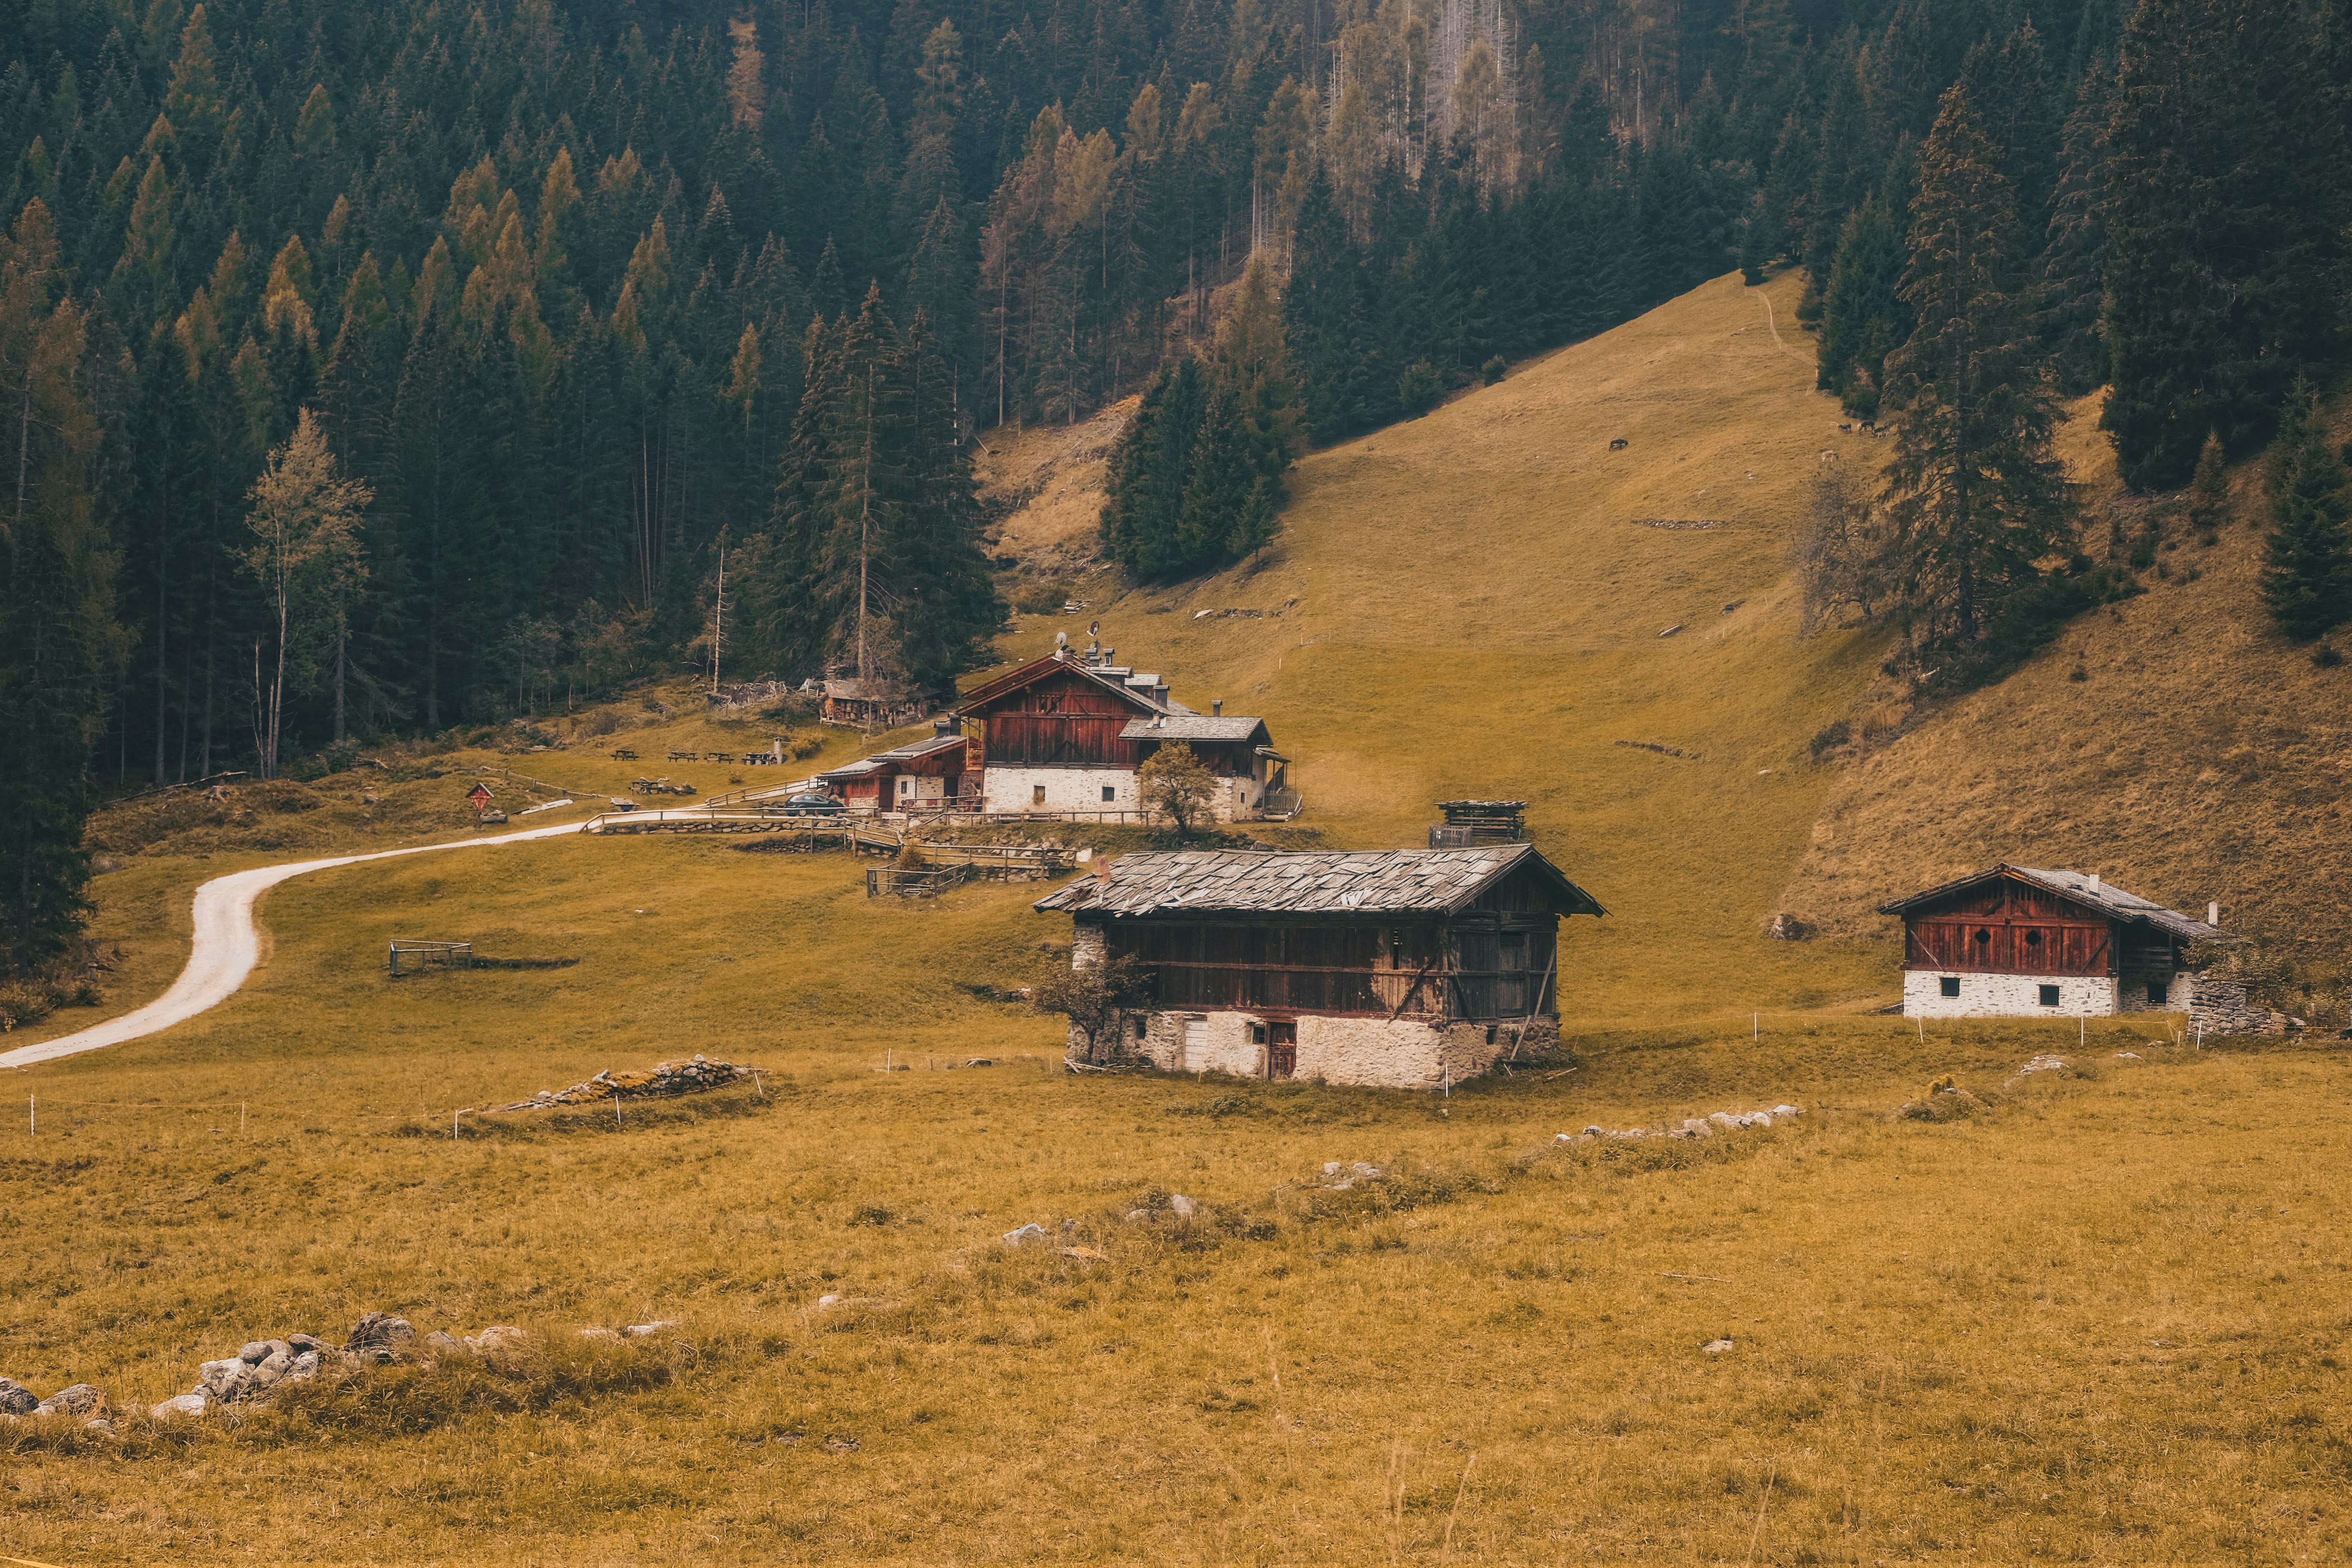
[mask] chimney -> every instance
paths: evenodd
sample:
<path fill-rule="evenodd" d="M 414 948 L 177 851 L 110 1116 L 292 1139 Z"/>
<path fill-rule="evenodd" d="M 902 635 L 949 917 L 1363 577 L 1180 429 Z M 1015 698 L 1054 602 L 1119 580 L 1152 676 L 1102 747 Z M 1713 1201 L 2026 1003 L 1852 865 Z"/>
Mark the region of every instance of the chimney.
<path fill-rule="evenodd" d="M 1212 705 L 1212 717 L 1222 717 L 1222 699 L 1214 699 Z"/>
<path fill-rule="evenodd" d="M 2206 923 L 2218 928 L 2221 916 L 2221 907 L 2217 901 L 2209 901 L 2207 910 Z"/>
<path fill-rule="evenodd" d="M 2087 878 L 2087 889 L 2094 894 L 2099 893 L 2102 889 L 2102 879 L 2099 874 L 2089 874 Z"/>

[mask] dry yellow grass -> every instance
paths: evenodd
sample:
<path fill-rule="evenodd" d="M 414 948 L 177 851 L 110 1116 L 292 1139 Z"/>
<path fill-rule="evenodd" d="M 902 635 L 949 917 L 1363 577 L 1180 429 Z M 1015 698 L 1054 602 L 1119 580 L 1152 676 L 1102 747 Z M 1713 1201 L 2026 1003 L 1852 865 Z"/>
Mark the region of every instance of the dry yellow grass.
<path fill-rule="evenodd" d="M 44 1390 L 84 1377 L 142 1406 L 255 1333 L 341 1330 L 369 1307 L 404 1311 L 424 1330 L 683 1321 L 667 1348 L 613 1362 L 562 1353 L 488 1375 L 385 1378 L 276 1417 L 162 1431 L 128 1420 L 119 1447 L 0 1436 L 0 1552 L 53 1562 L 831 1563 L 2284 1562 L 2342 1552 L 2347 1426 L 2344 1060 L 2327 1051 L 2192 1052 L 2145 1018 L 2074 1034 L 2037 1021 L 1919 1029 L 1862 1012 L 1894 990 L 1886 944 L 1761 938 L 1837 780 L 1804 762 L 1805 740 L 1867 691 L 1875 651 L 1851 635 L 1797 643 L 1778 538 L 1824 447 L 1867 458 L 1764 317 L 1793 298 L 1723 282 L 1415 422 L 1307 460 L 1283 542 L 1259 567 L 1102 610 L 1122 657 L 1269 718 L 1329 843 L 1414 843 L 1435 798 L 1524 793 L 1544 846 L 1617 912 L 1569 928 L 1566 1032 L 1581 1068 L 1431 1098 L 1324 1087 L 1064 1077 L 1053 1023 L 980 996 L 1017 981 L 1067 929 L 1027 912 L 1034 885 L 869 904 L 849 858 L 749 855 L 705 839 L 547 840 L 458 863 L 408 859 L 287 883 L 262 906 L 274 937 L 247 993 L 169 1034 L 6 1079 L 42 1098 L 41 1135 L 0 1131 L 0 1368 Z M 449 1112 L 697 1050 L 771 1068 L 770 1096 L 498 1122 L 447 1138 Z M 193 880 L 259 858 L 234 825 L 184 827 L 98 881 L 102 932 L 161 951 Z M 701 732 L 691 717 L 514 763 L 567 785 L 712 771 L 654 759 Z M 1690 1144 L 1556 1146 L 1552 1134 L 1782 1102 L 1807 1107 L 1795 1126 Z M 390 934 L 469 937 L 500 955 L 578 958 L 575 968 L 383 979 Z M 1948 1072 L 1992 1109 L 1937 1126 L 1887 1118 Z M 1005 1251 L 1002 1231 L 1063 1221 L 1104 1261 Z M 395 831 L 340 804 L 289 816 L 361 848 Z M 1128 1209 L 1178 1191 L 1207 1205 L 1195 1226 L 1122 1224 Z M 1394 1179 L 1339 1195 L 1312 1190 L 1328 1160 L 1371 1160 Z M 2096 1074 L 2002 1086 L 2026 1056 L 2053 1048 Z M 1007 654 L 1034 653 L 1069 620 L 1024 620 Z M 1636 528 L 1643 517 L 1726 519 L 1715 531 Z M 459 780 L 405 784 L 428 817 Z"/>

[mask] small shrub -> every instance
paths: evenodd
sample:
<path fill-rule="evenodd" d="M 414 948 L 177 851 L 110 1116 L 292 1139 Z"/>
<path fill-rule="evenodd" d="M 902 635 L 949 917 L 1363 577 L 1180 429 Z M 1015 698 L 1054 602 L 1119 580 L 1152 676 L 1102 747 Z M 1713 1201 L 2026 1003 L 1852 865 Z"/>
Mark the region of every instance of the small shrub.
<path fill-rule="evenodd" d="M 2071 682 L 2087 682 L 2088 676 L 2086 668 L 2079 663 L 2068 672 L 2067 679 Z"/>
<path fill-rule="evenodd" d="M 2319 668 L 2331 668 L 2339 667 L 2345 662 L 2343 654 L 2335 647 L 2324 644 L 2314 650 L 2311 662 Z"/>
<path fill-rule="evenodd" d="M 1841 719 L 1832 721 L 1818 731 L 1810 743 L 1810 753 L 1816 763 L 1827 752 L 1848 743 L 1852 737 L 1852 729 L 1847 721 Z"/>
<path fill-rule="evenodd" d="M 620 729 L 620 717 L 610 708 L 602 708 L 592 713 L 581 726 L 582 732 L 592 738 L 607 736 Z"/>
<path fill-rule="evenodd" d="M 1507 370 L 1507 363 L 1501 355 L 1496 355 L 1485 363 L 1481 373 L 1485 385 L 1493 385 L 1504 379 Z"/>
<path fill-rule="evenodd" d="M 54 1009 L 47 988 L 26 984 L 0 984 L 0 1032 L 5 1032 L 16 1026 L 37 1024 L 47 1018 Z"/>

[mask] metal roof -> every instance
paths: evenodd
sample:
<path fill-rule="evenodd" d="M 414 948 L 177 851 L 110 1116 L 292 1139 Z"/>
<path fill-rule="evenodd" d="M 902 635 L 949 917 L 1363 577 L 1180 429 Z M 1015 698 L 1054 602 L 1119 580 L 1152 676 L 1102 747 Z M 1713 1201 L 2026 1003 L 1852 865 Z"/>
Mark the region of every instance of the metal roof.
<path fill-rule="evenodd" d="M 1901 914 L 1921 904 L 2005 875 L 2030 881 L 2069 900 L 2116 920 L 2145 921 L 2184 940 L 2208 942 L 2225 940 L 2224 934 L 2216 927 L 2135 895 L 2091 875 L 2073 870 L 2050 870 L 2003 864 L 1880 907 L 1881 913 Z"/>
<path fill-rule="evenodd" d="M 1129 683 L 1132 672 L 1123 667 L 1094 666 L 1063 649 L 1030 661 L 963 693 L 956 711 L 969 715 L 978 709 L 1058 670 L 1076 672 L 1150 713 L 1189 714 L 1193 711 L 1180 702 L 1153 696 L 1150 689 Z"/>
<path fill-rule="evenodd" d="M 860 776 L 883 769 L 890 763 L 915 761 L 951 749 L 961 749 L 967 743 L 961 735 L 934 736 L 892 749 L 817 773 L 817 779 Z"/>
<path fill-rule="evenodd" d="M 1552 889 L 1556 913 L 1606 913 L 1597 900 L 1571 882 L 1528 844 L 1445 850 L 1289 852 L 1214 850 L 1145 852 L 1126 855 L 1034 903 L 1038 910 L 1063 910 L 1115 917 L 1192 913 L 1452 914 L 1465 907 L 1487 888 L 1519 869 L 1531 870 Z"/>
<path fill-rule="evenodd" d="M 1172 712 L 1164 716 L 1133 719 L 1121 730 L 1122 740 L 1198 741 L 1244 743 L 1257 739 L 1265 731 L 1264 720 L 1252 716 L 1213 716 Z"/>

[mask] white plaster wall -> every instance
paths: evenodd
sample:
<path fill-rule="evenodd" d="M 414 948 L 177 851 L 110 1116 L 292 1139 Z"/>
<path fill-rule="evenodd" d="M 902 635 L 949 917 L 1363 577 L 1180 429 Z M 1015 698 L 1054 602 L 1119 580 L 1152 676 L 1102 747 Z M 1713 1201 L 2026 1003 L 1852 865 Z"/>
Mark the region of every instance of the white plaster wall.
<path fill-rule="evenodd" d="M 1971 973 L 1958 973 L 1960 995 L 1950 998 L 1941 995 L 1939 981 L 1951 972 L 1906 971 L 1903 1016 L 1916 1017 L 2066 1016 L 2102 1016 L 2117 1012 L 2116 982 L 2111 977 L 2049 976 Z M 2038 998 L 2041 985 L 2057 984 L 2060 999 L 2056 1006 L 2043 1006 Z"/>
<path fill-rule="evenodd" d="M 1435 1088 L 1442 1079 L 1441 1042 L 1437 1029 L 1418 1020 L 1306 1016 L 1297 1019 L 1298 1037 L 1295 1078 L 1346 1084 L 1412 1089 Z"/>
<path fill-rule="evenodd" d="M 1072 969 L 1080 971 L 1104 960 L 1107 950 L 1105 932 L 1100 925 L 1081 922 L 1074 924 Z"/>
<path fill-rule="evenodd" d="M 988 812 L 1141 810 L 1134 771 L 1130 769 L 1090 769 L 1008 766 L 991 763 L 983 769 L 983 810 Z M 1046 794 L 1042 806 L 1034 802 L 1033 794 L 1037 785 L 1044 785 Z M 1107 785 L 1115 791 L 1114 799 L 1105 802 L 1101 793 Z"/>

